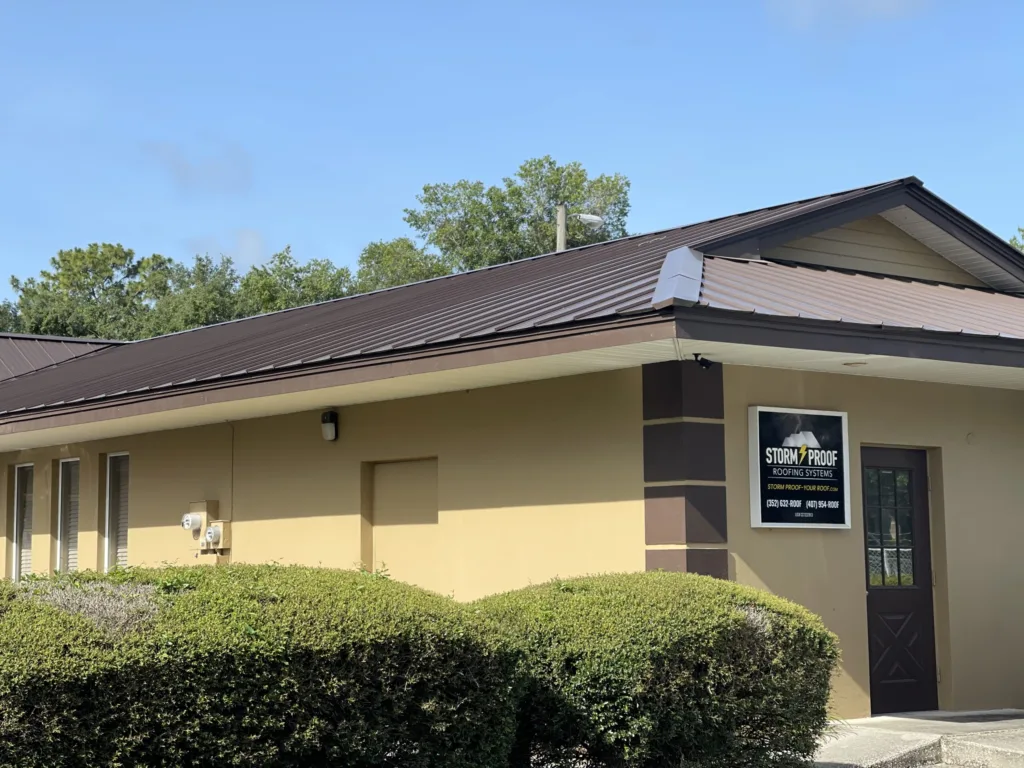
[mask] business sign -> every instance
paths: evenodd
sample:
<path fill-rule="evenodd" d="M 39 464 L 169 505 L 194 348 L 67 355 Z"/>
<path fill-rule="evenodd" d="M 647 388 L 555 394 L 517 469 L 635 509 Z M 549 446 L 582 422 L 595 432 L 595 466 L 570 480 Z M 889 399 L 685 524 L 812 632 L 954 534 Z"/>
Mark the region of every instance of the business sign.
<path fill-rule="evenodd" d="M 846 413 L 751 406 L 749 412 L 751 518 L 753 527 L 850 528 L 850 482 L 847 419 Z"/>

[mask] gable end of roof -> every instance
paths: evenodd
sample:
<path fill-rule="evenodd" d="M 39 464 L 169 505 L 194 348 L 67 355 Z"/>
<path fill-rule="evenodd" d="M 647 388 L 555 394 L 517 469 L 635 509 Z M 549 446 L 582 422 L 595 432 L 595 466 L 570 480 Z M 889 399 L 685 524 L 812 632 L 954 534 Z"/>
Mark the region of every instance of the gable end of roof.
<path fill-rule="evenodd" d="M 957 246 L 940 254 L 994 289 L 1024 294 L 1024 255 L 1007 242 L 926 189 L 916 176 L 903 179 L 808 201 L 806 205 L 790 207 L 778 216 L 766 218 L 722 235 L 707 238 L 692 244 L 706 253 L 726 257 L 756 257 L 765 250 L 873 215 L 891 216 L 897 210 L 908 212 L 920 224 L 945 234 L 948 242 Z M 914 237 L 913 226 L 896 223 Z M 964 253 L 970 251 L 970 257 L 957 257 L 954 252 Z"/>

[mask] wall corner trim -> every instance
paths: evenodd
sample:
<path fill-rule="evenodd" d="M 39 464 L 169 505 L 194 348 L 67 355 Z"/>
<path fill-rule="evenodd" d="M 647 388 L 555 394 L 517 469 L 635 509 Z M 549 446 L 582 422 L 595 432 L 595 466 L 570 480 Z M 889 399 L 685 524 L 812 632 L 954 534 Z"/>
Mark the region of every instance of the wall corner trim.
<path fill-rule="evenodd" d="M 667 252 L 662 265 L 651 303 L 654 308 L 660 308 L 670 305 L 692 306 L 698 304 L 703 272 L 703 253 L 684 246 Z"/>

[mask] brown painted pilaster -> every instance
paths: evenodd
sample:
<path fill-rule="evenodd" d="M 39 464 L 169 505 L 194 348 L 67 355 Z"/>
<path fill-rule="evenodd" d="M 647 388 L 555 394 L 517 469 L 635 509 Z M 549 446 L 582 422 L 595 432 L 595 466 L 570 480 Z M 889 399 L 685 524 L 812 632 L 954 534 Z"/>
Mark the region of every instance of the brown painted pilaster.
<path fill-rule="evenodd" d="M 643 366 L 643 458 L 645 489 L 645 537 L 647 570 L 680 571 L 729 579 L 728 541 L 726 515 L 724 412 L 721 364 L 705 369 L 691 361 L 672 361 Z"/>

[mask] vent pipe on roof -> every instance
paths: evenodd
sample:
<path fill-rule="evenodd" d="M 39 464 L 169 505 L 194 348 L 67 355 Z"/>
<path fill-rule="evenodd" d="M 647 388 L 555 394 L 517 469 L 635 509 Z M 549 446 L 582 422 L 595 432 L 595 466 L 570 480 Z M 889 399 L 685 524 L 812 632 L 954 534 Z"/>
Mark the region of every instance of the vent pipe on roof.
<path fill-rule="evenodd" d="M 566 206 L 564 203 L 556 206 L 556 252 L 560 252 L 566 250 L 567 232 L 567 225 Z"/>

